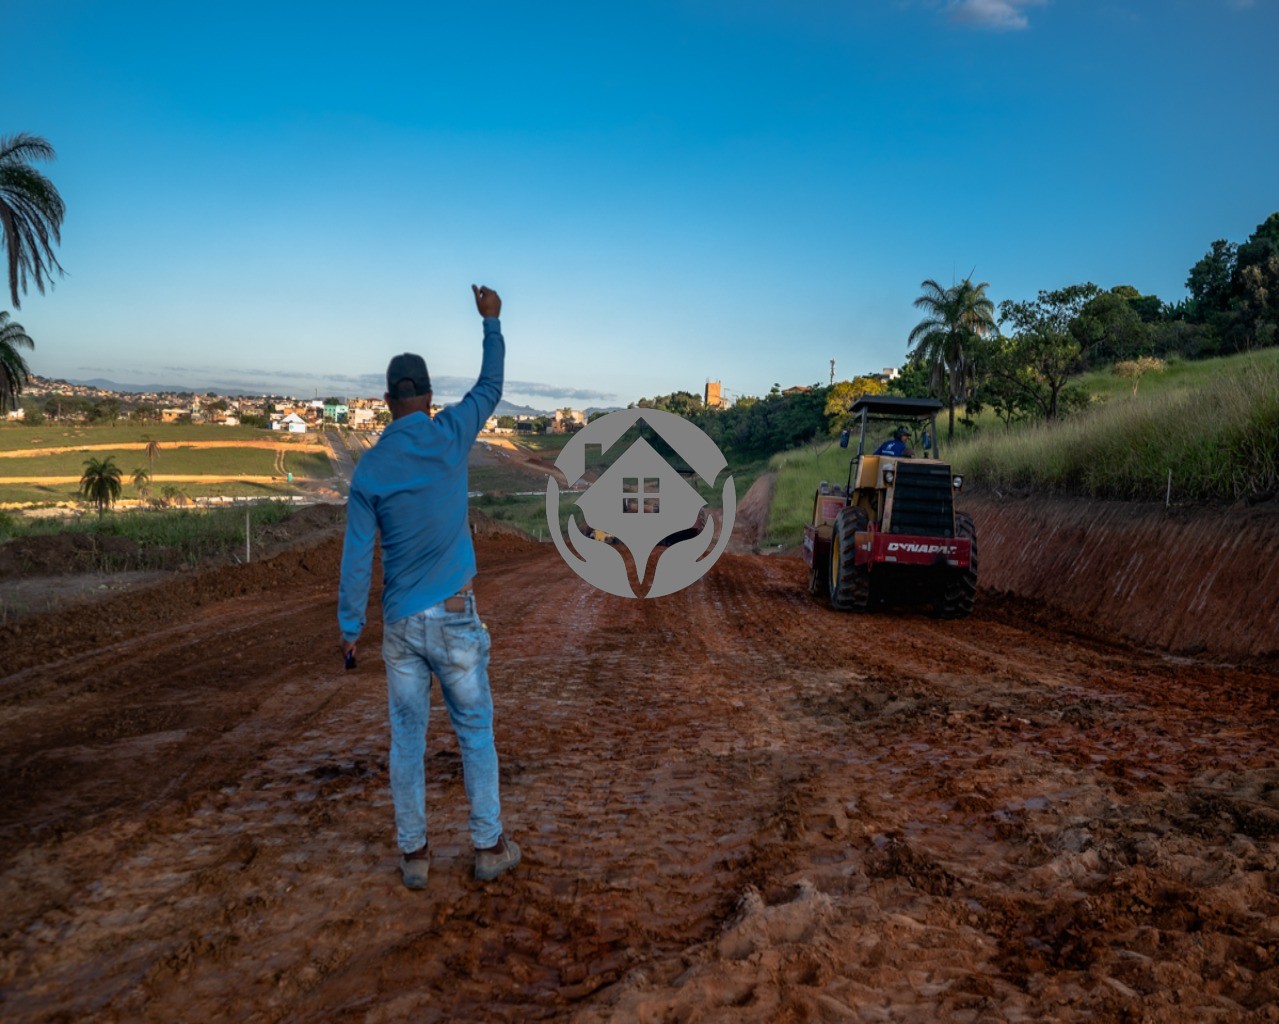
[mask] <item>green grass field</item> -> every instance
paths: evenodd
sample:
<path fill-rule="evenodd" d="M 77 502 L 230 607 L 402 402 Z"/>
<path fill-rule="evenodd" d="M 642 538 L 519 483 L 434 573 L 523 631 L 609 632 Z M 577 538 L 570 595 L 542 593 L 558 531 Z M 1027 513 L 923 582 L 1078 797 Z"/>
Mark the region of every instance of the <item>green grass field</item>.
<path fill-rule="evenodd" d="M 481 492 L 486 495 L 497 493 L 508 494 L 536 490 L 546 490 L 547 474 L 500 465 L 470 466 L 468 473 L 468 488 L 473 492 Z"/>
<path fill-rule="evenodd" d="M 27 426 L 16 423 L 5 423 L 0 428 L 0 451 L 71 446 L 89 444 L 108 444 L 145 443 L 148 435 L 164 448 L 190 441 L 207 441 L 262 440 L 283 441 L 291 436 L 314 440 L 316 435 L 289 435 L 251 427 L 228 427 L 210 424 L 143 424 L 121 423 L 108 425 L 75 423 L 49 423 L 39 426 Z"/>
<path fill-rule="evenodd" d="M 541 456 L 554 459 L 574 435 L 570 434 L 526 434 L 507 435 L 513 442 L 522 446 Z"/>
<path fill-rule="evenodd" d="M 332 478 L 334 474 L 332 465 L 327 455 L 322 452 L 311 451 L 286 452 L 284 458 L 285 471 L 294 473 L 295 479 L 303 479 L 320 480 Z"/>
<path fill-rule="evenodd" d="M 544 495 L 509 495 L 493 496 L 487 495 L 471 499 L 471 506 L 493 518 L 520 527 L 535 538 L 546 539 L 547 529 Z"/>
<path fill-rule="evenodd" d="M 261 476 L 274 474 L 275 453 L 269 449 L 253 448 L 224 448 L 204 449 L 175 447 L 161 450 L 154 463 L 155 475 L 206 475 L 231 476 L 240 475 Z M 126 480 L 136 468 L 147 468 L 148 462 L 145 453 L 139 450 L 120 451 L 98 450 L 16 458 L 0 458 L 0 481 L 8 477 L 52 476 L 81 475 L 87 459 L 112 457 Z M 308 454 L 314 454 L 327 464 L 327 458 L 321 453 L 291 453 L 285 457 L 294 460 L 305 459 Z"/>
<path fill-rule="evenodd" d="M 155 476 L 276 477 L 279 483 L 237 481 L 168 483 L 160 479 L 151 486 L 151 497 L 159 497 L 166 486 L 175 486 L 189 497 L 226 496 L 282 496 L 302 493 L 298 487 L 288 484 L 277 466 L 277 451 L 260 447 L 194 448 L 193 442 L 271 441 L 285 445 L 298 444 L 298 449 L 283 452 L 283 473 L 292 472 L 296 483 L 333 478 L 333 469 L 325 452 L 301 448 L 300 437 L 246 428 L 180 425 L 136 425 L 96 426 L 63 424 L 52 428 L 7 426 L 0 430 L 0 451 L 93 445 L 77 451 L 0 458 L 0 502 L 17 503 L 59 502 L 78 499 L 77 484 L 5 483 L 15 478 L 81 476 L 87 459 L 112 457 L 122 473 L 122 499 L 139 497 L 129 478 L 136 469 L 149 467 L 144 448 L 138 447 L 114 449 L 100 445 L 141 445 L 147 435 L 161 445 L 153 464 Z"/>

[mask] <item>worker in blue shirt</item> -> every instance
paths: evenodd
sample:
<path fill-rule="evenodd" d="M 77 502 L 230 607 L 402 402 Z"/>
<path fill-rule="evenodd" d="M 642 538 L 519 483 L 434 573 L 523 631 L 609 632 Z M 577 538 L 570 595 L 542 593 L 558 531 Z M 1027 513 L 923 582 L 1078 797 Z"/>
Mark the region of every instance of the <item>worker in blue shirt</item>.
<path fill-rule="evenodd" d="M 432 390 L 425 360 L 412 352 L 395 356 L 388 365 L 386 399 L 393 419 L 374 446 L 359 461 L 350 486 L 338 605 L 341 646 L 349 667 L 354 664 L 356 643 L 364 626 L 375 537 L 381 535 L 383 578 L 383 655 L 387 676 L 391 736 L 390 775 L 402 877 L 407 887 L 419 890 L 427 885 L 429 862 L 426 827 L 424 762 L 432 672 L 439 678 L 444 701 L 457 735 L 470 811 L 469 826 L 476 853 L 474 877 L 489 881 L 520 863 L 520 847 L 503 834 L 488 666 L 490 635 L 478 617 L 472 585 L 476 564 L 468 518 L 467 456 L 483 424 L 494 410 L 502 393 L 505 349 L 499 318 L 502 303 L 495 290 L 472 285 L 477 309 L 483 319 L 483 354 L 479 379 L 459 403 L 431 416 Z"/>
<path fill-rule="evenodd" d="M 913 458 L 913 450 L 908 446 L 909 432 L 905 426 L 900 426 L 895 429 L 891 438 L 885 441 L 872 454 L 898 457 Z"/>

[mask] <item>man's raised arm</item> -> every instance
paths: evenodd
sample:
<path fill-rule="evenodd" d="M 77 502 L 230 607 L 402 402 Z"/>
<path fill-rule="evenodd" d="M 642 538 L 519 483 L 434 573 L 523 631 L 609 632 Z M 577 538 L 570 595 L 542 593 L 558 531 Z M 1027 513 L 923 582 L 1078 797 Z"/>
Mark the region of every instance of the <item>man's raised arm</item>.
<path fill-rule="evenodd" d="M 493 412 L 502 394 L 504 379 L 504 365 L 505 345 L 500 325 L 501 299 L 495 291 L 487 287 L 472 285 L 478 313 L 483 317 L 483 356 L 479 379 L 457 406 L 445 412 L 455 412 L 461 419 L 463 429 L 472 435 L 478 434 L 484 423 Z"/>

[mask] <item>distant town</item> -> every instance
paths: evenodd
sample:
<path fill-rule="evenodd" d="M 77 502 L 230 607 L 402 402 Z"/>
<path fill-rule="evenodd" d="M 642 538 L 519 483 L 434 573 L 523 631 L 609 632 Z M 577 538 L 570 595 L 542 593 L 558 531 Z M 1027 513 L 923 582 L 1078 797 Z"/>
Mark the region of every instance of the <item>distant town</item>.
<path fill-rule="evenodd" d="M 306 399 L 280 394 L 250 395 L 182 390 L 137 391 L 32 375 L 23 391 L 21 406 L 6 413 L 7 420 L 31 424 L 45 421 L 108 423 L 118 421 L 171 424 L 178 423 L 248 426 L 299 434 L 334 426 L 376 433 L 391 421 L 390 412 L 384 399 L 331 397 Z M 511 405 L 503 400 L 484 426 L 485 433 L 572 433 L 592 419 L 611 410 L 562 408 L 546 412 Z M 706 380 L 701 398 L 706 408 L 727 408 L 732 401 L 719 380 Z M 898 377 L 898 369 L 886 368 L 875 376 L 886 381 Z M 802 385 L 782 389 L 783 395 L 809 391 L 811 386 Z M 435 413 L 445 406 L 432 405 Z"/>
<path fill-rule="evenodd" d="M 145 423 L 180 423 L 246 426 L 302 434 L 336 424 L 357 431 L 379 432 L 390 420 L 390 410 L 381 398 L 323 398 L 305 399 L 279 394 L 248 396 L 184 390 L 138 391 L 32 376 L 23 391 L 21 407 L 7 412 L 7 420 L 26 422 L 85 422 L 106 423 L 122 420 Z M 502 403 L 483 428 L 489 433 L 567 433 L 581 428 L 590 417 L 608 410 L 563 408 L 548 413 Z M 445 407 L 433 404 L 433 413 Z"/>

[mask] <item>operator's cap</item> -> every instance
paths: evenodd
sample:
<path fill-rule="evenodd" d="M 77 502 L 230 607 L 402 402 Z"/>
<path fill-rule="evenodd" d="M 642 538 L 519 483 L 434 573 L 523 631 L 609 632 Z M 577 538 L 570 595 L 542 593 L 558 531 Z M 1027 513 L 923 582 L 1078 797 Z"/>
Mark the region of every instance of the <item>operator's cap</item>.
<path fill-rule="evenodd" d="M 905 437 L 909 437 L 910 432 L 906 426 L 898 426 L 894 431 L 893 436 L 894 438 Z"/>
<path fill-rule="evenodd" d="M 387 392 L 391 398 L 400 399 L 424 396 L 431 391 L 430 377 L 425 362 L 421 356 L 413 353 L 403 353 L 392 358 L 387 369 Z"/>

